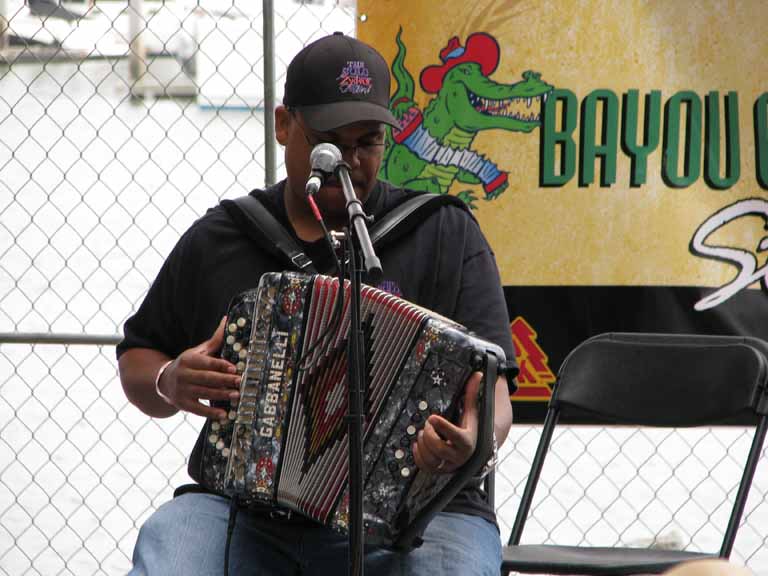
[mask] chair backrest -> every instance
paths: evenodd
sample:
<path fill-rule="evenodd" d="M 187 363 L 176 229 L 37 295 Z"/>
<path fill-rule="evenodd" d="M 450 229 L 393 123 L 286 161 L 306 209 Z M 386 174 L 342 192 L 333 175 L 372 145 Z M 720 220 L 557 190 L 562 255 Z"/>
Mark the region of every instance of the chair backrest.
<path fill-rule="evenodd" d="M 719 556 L 729 557 L 768 427 L 768 342 L 749 337 L 654 334 L 607 333 L 590 338 L 578 346 L 567 356 L 560 369 L 540 440 L 509 540 L 510 545 L 519 544 L 555 426 L 562 416 L 591 417 L 603 422 L 637 426 L 688 427 L 737 421 L 757 424 Z"/>
<path fill-rule="evenodd" d="M 552 401 L 562 415 L 570 410 L 581 411 L 616 423 L 652 426 L 670 426 L 681 427 L 720 423 L 750 414 L 768 414 L 768 401 L 763 389 L 768 375 L 768 344 L 756 338 L 719 336 L 607 333 L 589 339 L 574 349 L 562 364 Z"/>

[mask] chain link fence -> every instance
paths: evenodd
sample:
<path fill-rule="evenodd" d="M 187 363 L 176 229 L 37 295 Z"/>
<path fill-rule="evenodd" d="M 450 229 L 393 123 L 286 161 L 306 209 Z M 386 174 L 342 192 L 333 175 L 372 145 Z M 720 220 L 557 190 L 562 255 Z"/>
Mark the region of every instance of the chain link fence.
<path fill-rule="evenodd" d="M 287 62 L 306 42 L 336 30 L 355 33 L 355 2 L 278 0 L 261 4 L 242 0 L 90 1 L 69 4 L 39 0 L 0 0 L 0 223 L 0 575 L 125 574 L 139 526 L 181 484 L 187 482 L 186 459 L 202 421 L 189 415 L 160 420 L 146 418 L 126 401 L 117 378 L 114 350 L 123 321 L 135 309 L 177 238 L 201 213 L 224 197 L 234 197 L 283 175 L 282 166 L 274 158 L 272 126 L 264 114 L 274 93 L 279 99 Z M 579 427 L 562 434 L 553 445 L 552 476 L 545 479 L 528 535 L 575 543 L 606 544 L 617 542 L 689 547 L 715 551 L 747 444 L 741 428 L 720 429 L 701 434 Z M 514 426 L 496 477 L 496 500 L 503 539 L 508 536 L 538 436 L 538 427 Z M 768 574 L 766 474 L 761 462 L 733 557 L 761 574 Z M 591 484 L 574 486 L 568 471 L 579 465 L 593 471 Z M 662 494 L 663 507 L 646 504 L 652 494 Z M 715 515 L 704 514 L 705 503 L 719 502 Z M 274 51 L 273 67 L 263 67 L 270 49 Z"/>

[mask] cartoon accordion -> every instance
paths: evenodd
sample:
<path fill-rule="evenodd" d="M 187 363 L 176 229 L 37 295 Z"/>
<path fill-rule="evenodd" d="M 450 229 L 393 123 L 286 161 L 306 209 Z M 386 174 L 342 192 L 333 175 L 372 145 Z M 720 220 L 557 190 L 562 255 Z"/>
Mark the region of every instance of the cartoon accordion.
<path fill-rule="evenodd" d="M 242 376 L 239 404 L 230 408 L 227 420 L 206 422 L 202 466 L 203 484 L 214 490 L 238 498 L 243 504 L 272 506 L 295 511 L 345 534 L 349 521 L 347 407 L 348 339 L 350 323 L 350 291 L 348 282 L 342 295 L 337 278 L 285 272 L 264 274 L 257 288 L 238 295 L 230 304 L 222 357 L 235 363 Z M 363 452 L 363 518 L 367 543 L 410 548 L 427 521 L 477 472 L 490 452 L 495 363 L 505 361 L 501 348 L 473 336 L 462 326 L 381 290 L 362 285 L 360 303 L 367 385 L 364 395 Z M 412 446 L 428 415 L 439 414 L 455 421 L 459 417 L 464 385 L 472 370 L 487 372 L 479 401 L 481 428 L 474 457 L 453 475 L 420 473 L 413 460 Z M 493 370 L 482 369 L 492 357 Z"/>

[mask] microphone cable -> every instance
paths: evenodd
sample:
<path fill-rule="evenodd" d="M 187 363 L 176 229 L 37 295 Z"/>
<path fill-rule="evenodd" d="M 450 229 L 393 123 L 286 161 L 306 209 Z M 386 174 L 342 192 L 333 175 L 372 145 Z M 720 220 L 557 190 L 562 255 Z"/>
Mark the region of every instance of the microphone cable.
<path fill-rule="evenodd" d="M 326 242 L 333 258 L 333 262 L 340 286 L 333 313 L 330 321 L 317 338 L 302 354 L 297 363 L 297 369 L 301 372 L 310 370 L 316 367 L 315 363 L 307 363 L 307 359 L 312 356 L 321 345 L 326 347 L 319 350 L 324 353 L 331 342 L 331 336 L 335 336 L 341 324 L 344 296 L 344 286 L 342 265 L 337 256 L 335 242 L 326 226 L 325 222 L 312 194 L 308 194 L 307 200 L 315 218 L 321 227 Z"/>

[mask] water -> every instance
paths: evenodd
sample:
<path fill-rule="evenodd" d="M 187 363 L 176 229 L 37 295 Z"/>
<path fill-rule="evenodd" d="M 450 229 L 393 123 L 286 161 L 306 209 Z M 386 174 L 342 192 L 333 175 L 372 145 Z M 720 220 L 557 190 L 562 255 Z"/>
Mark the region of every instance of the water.
<path fill-rule="evenodd" d="M 127 58 L 101 59 L 104 54 L 126 54 L 127 19 L 118 2 L 99 6 L 109 13 L 70 29 L 64 22 L 35 23 L 23 14 L 10 21 L 15 30 L 30 29 L 40 39 L 56 35 L 69 51 L 88 50 L 97 57 L 83 61 L 19 62 L 0 68 L 0 332 L 35 332 L 116 334 L 140 301 L 179 235 L 210 206 L 264 184 L 264 117 L 259 96 L 247 91 L 261 75 L 261 53 L 253 53 L 261 23 L 257 13 L 246 23 L 210 10 L 207 15 L 191 16 L 175 28 L 158 24 L 178 16 L 177 5 L 148 3 L 148 74 L 139 84 L 132 81 Z M 155 508 L 170 498 L 173 488 L 188 481 L 185 462 L 202 420 L 191 415 L 151 421 L 126 401 L 118 380 L 112 347 L 4 344 L 0 351 L 0 574 L 124 574 L 128 569 L 138 527 Z M 350 13 L 327 6 L 302 7 L 292 2 L 276 3 L 282 11 L 276 16 L 277 92 L 280 96 L 286 62 L 311 36 L 325 34 L 323 24 L 348 31 L 353 27 Z M 195 67 L 182 52 L 190 38 L 197 40 Z M 166 85 L 186 97 L 158 98 Z M 228 38 L 238 25 L 247 35 Z M 210 23 L 220 19 L 221 28 L 211 32 Z"/>
<path fill-rule="evenodd" d="M 184 47 L 211 21 L 178 18 L 178 6 L 146 3 L 156 18 L 150 50 L 177 51 L 151 60 L 148 77 L 139 85 L 132 84 L 127 58 L 16 64 L 0 68 L 0 332 L 62 332 L 116 334 L 139 302 L 177 238 L 201 213 L 224 197 L 234 197 L 264 183 L 264 118 L 250 80 L 235 92 L 237 74 L 244 69 L 258 74 L 261 56 L 245 52 L 258 46 L 250 36 L 238 49 L 221 50 L 226 34 L 217 38 L 219 45 L 199 54 L 192 69 Z M 191 416 L 151 421 L 126 402 L 117 378 L 113 348 L 7 345 L 0 346 L 0 571 L 5 574 L 125 574 L 139 525 L 157 506 L 169 498 L 174 487 L 188 481 L 184 464 L 202 421 Z M 738 431 L 697 440 L 667 440 L 667 448 L 654 457 L 650 440 L 616 431 L 606 437 L 588 429 L 566 436 L 555 454 L 554 498 L 542 503 L 532 534 L 565 536 L 565 541 L 617 536 L 636 542 L 658 533 L 677 537 L 682 534 L 669 511 L 678 509 L 702 526 L 691 538 L 700 547 L 713 550 L 715 538 L 707 518 L 700 518 L 702 488 L 720 502 L 734 481 L 729 451 L 744 444 Z M 275 2 L 281 12 L 276 18 L 278 95 L 287 61 L 311 36 L 352 27 L 351 17 L 321 4 L 302 7 L 293 2 Z M 502 451 L 505 458 L 496 480 L 503 539 L 507 538 L 537 436 L 537 429 L 517 427 Z M 613 497 L 631 462 L 609 473 L 607 465 L 623 442 L 647 459 L 647 473 L 634 480 L 636 503 L 652 489 L 667 491 L 670 504 L 664 509 L 619 507 L 606 519 L 596 515 L 597 504 Z M 762 528 L 768 521 L 765 474 L 759 471 L 734 558 L 747 558 L 756 572 L 768 564 Z M 117 9 L 98 49 L 105 53 L 120 47 L 120 37 L 127 24 Z M 569 485 L 564 469 L 584 465 L 595 471 L 592 485 Z M 82 48 L 92 35 L 63 31 L 72 49 Z M 185 98 L 157 98 L 156 86 L 169 83 Z M 177 18 L 185 35 L 174 40 L 173 31 L 157 24 Z M 699 453 L 691 463 L 679 462 L 676 457 L 693 444 Z M 205 54 L 232 61 L 211 68 Z M 624 528 L 637 516 L 643 518 L 640 527 Z M 701 477 L 704 470 L 714 470 L 713 481 Z"/>

